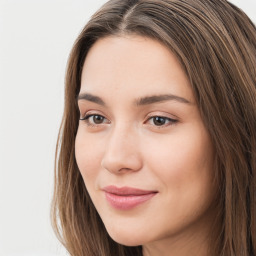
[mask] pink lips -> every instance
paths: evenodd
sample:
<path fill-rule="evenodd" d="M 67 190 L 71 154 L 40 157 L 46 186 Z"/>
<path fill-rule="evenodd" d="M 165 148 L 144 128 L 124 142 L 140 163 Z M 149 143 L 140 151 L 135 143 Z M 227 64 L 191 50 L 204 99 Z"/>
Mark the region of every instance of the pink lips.
<path fill-rule="evenodd" d="M 149 191 L 143 190 L 127 187 L 123 187 L 119 188 L 114 186 L 108 186 L 103 188 L 107 200 L 110 204 L 113 207 L 120 210 L 128 210 L 133 208 L 147 201 L 157 194 L 157 191 Z"/>

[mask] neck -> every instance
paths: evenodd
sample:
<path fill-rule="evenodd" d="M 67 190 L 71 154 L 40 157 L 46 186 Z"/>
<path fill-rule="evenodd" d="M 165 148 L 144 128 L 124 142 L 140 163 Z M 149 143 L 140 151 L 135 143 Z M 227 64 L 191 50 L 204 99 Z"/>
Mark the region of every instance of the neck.
<path fill-rule="evenodd" d="M 207 239 L 204 239 L 204 242 L 200 243 L 198 243 L 196 238 L 192 236 L 193 237 L 175 237 L 159 241 L 143 246 L 143 256 L 160 256 L 158 255 L 165 256 L 188 256 L 186 255 L 195 256 L 209 256 L 209 245 Z"/>
<path fill-rule="evenodd" d="M 143 245 L 143 256 L 188 256 L 186 255 L 195 256 L 208 256 L 215 255 L 213 248 L 214 246 L 213 242 L 217 237 L 220 231 L 219 226 L 219 222 L 215 212 L 214 216 L 211 218 L 200 219 L 198 223 L 194 223 L 189 227 L 179 232 L 180 233 L 171 234 L 163 239 L 160 239 L 149 244 Z"/>

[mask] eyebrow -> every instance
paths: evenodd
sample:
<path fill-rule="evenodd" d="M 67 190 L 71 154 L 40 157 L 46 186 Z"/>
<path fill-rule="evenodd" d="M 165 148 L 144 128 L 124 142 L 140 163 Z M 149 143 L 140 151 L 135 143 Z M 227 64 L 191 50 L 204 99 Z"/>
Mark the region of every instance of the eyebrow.
<path fill-rule="evenodd" d="M 136 105 L 138 106 L 147 105 L 155 103 L 163 102 L 172 100 L 175 101 L 182 103 L 191 104 L 188 100 L 182 97 L 171 94 L 166 94 L 162 95 L 156 95 L 143 97 L 135 101 Z"/>
<path fill-rule="evenodd" d="M 77 101 L 81 100 L 85 100 L 96 103 L 97 104 L 104 106 L 106 105 L 104 101 L 99 97 L 88 93 L 82 93 L 78 95 L 77 100 Z"/>
<path fill-rule="evenodd" d="M 182 97 L 171 94 L 164 94 L 162 95 L 158 95 L 146 96 L 135 100 L 135 105 L 138 106 L 150 105 L 151 104 L 163 102 L 168 101 L 176 101 L 182 103 L 191 104 L 191 102 L 186 99 Z M 77 100 L 86 100 L 104 106 L 106 106 L 106 104 L 100 97 L 87 93 L 82 93 L 78 95 Z"/>

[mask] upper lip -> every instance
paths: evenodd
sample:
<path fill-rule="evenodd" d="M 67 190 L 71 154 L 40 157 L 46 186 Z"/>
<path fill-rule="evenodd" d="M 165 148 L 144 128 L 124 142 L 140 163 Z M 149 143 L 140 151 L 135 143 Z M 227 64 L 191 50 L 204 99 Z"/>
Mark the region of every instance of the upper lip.
<path fill-rule="evenodd" d="M 107 186 L 102 189 L 104 191 L 108 193 L 114 194 L 117 195 L 124 195 L 122 196 L 129 195 L 144 195 L 149 194 L 156 193 L 159 191 L 151 190 L 144 190 L 136 188 L 128 187 L 118 187 L 111 185 L 112 186 Z"/>

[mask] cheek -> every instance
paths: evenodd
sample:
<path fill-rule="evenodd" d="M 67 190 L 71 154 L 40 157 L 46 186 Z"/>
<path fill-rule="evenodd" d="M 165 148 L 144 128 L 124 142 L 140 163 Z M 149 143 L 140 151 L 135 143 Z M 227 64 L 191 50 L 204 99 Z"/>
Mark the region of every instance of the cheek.
<path fill-rule="evenodd" d="M 81 130 L 83 129 L 79 128 L 78 131 L 76 138 L 75 145 L 75 155 L 77 164 L 80 171 L 83 177 L 84 181 L 90 180 L 97 176 L 97 170 L 99 170 L 100 165 L 101 161 L 102 149 L 102 145 L 101 145 L 94 140 L 92 140 L 91 136 L 86 136 L 86 134 Z"/>
<path fill-rule="evenodd" d="M 190 128 L 190 132 L 183 133 L 179 136 L 176 134 L 158 143 L 158 150 L 154 150 L 154 154 L 152 154 L 152 147 L 157 146 L 153 143 L 144 148 L 148 154 L 148 169 L 150 169 L 154 176 L 155 180 L 158 180 L 158 184 L 161 184 L 161 190 L 166 213 L 161 213 L 164 215 L 163 220 L 167 217 L 171 219 L 170 224 L 171 229 L 175 230 L 182 226 L 184 226 L 200 217 L 211 205 L 214 200 L 216 192 L 216 188 L 213 182 L 213 152 L 210 140 L 207 134 L 197 129 L 193 131 Z M 166 225 L 164 221 L 162 226 Z M 192 131 L 193 136 L 190 135 Z"/>
<path fill-rule="evenodd" d="M 157 177 L 170 189 L 174 187 L 181 190 L 197 185 L 201 188 L 212 180 L 213 154 L 212 146 L 209 138 L 204 129 L 195 128 L 187 126 L 186 129 L 178 131 L 181 133 L 167 136 L 160 141 L 151 140 L 146 143 L 147 147 L 144 148 L 147 155 L 148 163 L 148 168 L 152 170 Z"/>

